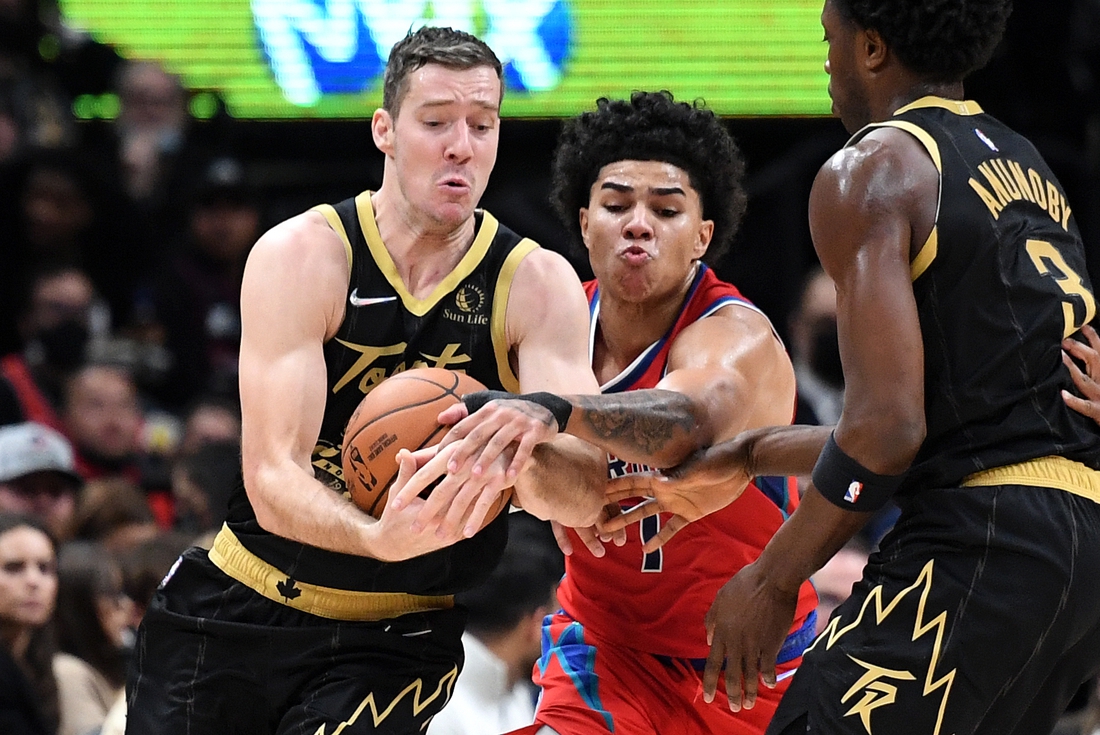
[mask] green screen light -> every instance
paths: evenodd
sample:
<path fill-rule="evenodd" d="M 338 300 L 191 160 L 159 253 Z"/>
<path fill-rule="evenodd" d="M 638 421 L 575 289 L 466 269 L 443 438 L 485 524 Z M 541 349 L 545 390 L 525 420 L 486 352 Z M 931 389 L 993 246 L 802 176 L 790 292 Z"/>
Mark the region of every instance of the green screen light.
<path fill-rule="evenodd" d="M 829 110 L 820 23 L 821 0 L 409 0 L 157 0 L 59 0 L 66 20 L 119 50 L 125 57 L 156 59 L 193 89 L 216 90 L 230 115 L 243 118 L 367 118 L 381 102 L 381 75 L 390 49 L 410 28 L 429 22 L 469 30 L 485 40 L 504 62 L 507 86 L 502 113 L 514 117 L 565 117 L 591 108 L 598 96 L 625 96 L 634 90 L 670 89 L 679 99 L 701 99 L 722 115 L 828 115 Z M 192 114 L 201 118 L 215 113 L 218 100 L 199 94 L 192 103 Z"/>

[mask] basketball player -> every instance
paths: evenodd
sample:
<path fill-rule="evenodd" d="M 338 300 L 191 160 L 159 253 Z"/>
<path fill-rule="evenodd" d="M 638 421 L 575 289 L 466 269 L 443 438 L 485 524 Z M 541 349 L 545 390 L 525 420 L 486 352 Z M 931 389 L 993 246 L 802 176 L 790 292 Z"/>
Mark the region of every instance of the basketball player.
<path fill-rule="evenodd" d="M 501 63 L 485 44 L 468 34 L 441 28 L 422 28 L 393 47 L 385 73 L 383 106 L 370 121 L 373 139 L 386 158 L 381 189 L 291 218 L 264 235 L 252 250 L 243 280 L 241 365 L 243 486 L 232 499 L 228 519 L 209 553 L 193 548 L 172 570 L 143 620 L 128 686 L 130 734 L 420 733 L 445 703 L 462 663 L 464 612 L 453 607 L 453 594 L 486 578 L 505 546 L 507 513 L 470 539 L 411 525 L 420 506 L 388 507 L 377 522 L 344 499 L 339 457 L 343 428 L 364 394 L 385 377 L 419 365 L 459 368 L 493 388 L 595 392 L 598 387 L 586 360 L 584 334 L 587 317 L 581 284 L 566 261 L 513 233 L 476 207 L 496 158 L 502 83 Z M 607 466 L 601 453 L 574 438 L 539 457 L 535 469 L 563 478 L 562 491 L 593 486 Z M 527 494 L 527 474 L 515 486 L 523 504 L 560 518 L 591 522 L 602 503 L 602 491 L 589 498 Z M 402 459 L 403 477 L 411 476 L 415 462 L 406 451 Z"/>
<path fill-rule="evenodd" d="M 833 106 L 854 138 L 819 171 L 810 199 L 810 225 L 819 259 L 836 284 L 847 399 L 836 431 L 768 429 L 712 447 L 679 480 L 649 481 L 649 490 L 673 498 L 722 495 L 722 481 L 752 471 L 800 471 L 807 455 L 821 451 L 801 505 L 754 563 L 744 568 L 718 595 L 711 660 L 734 662 L 725 679 L 734 707 L 758 697 L 758 680 L 775 683 L 774 653 L 785 636 L 800 586 L 891 496 L 900 504 L 901 517 L 866 567 L 863 579 L 809 650 L 769 729 L 769 733 L 899 733 L 1019 735 L 1050 732 L 1076 688 L 1100 667 L 1100 432 L 1099 427 L 1063 402 L 1074 386 L 1059 349 L 1096 316 L 1096 302 L 1086 276 L 1083 246 L 1063 189 L 1031 144 L 963 98 L 963 77 L 990 57 L 1010 12 L 1007 0 L 914 3 L 907 0 L 826 0 L 823 14 Z M 705 687 L 713 695 L 718 671 L 709 667 Z"/>
<path fill-rule="evenodd" d="M 795 404 L 793 368 L 768 319 L 703 262 L 719 257 L 730 243 L 744 209 L 743 160 L 723 125 L 710 111 L 674 101 L 669 93 L 635 93 L 628 101 L 600 99 L 595 110 L 568 122 L 554 160 L 554 201 L 576 242 L 585 245 L 596 279 L 586 284 L 592 321 L 589 337 L 592 363 L 606 400 L 615 401 L 627 391 L 653 388 L 692 407 L 698 419 L 689 447 L 731 437 L 744 429 L 791 422 Z M 657 517 L 630 528 L 625 545 L 570 555 L 558 594 L 563 612 L 546 619 L 542 655 L 533 677 L 543 687 L 536 721 L 562 735 L 609 733 L 763 733 L 787 681 L 760 701 L 755 710 L 733 714 L 724 705 L 700 700 L 701 674 L 708 650 L 704 617 L 718 590 L 740 567 L 753 560 L 798 500 L 781 477 L 741 483 L 741 500 L 706 517 L 657 553 L 645 554 L 642 544 L 658 531 Z M 680 460 L 689 445 L 663 446 L 641 434 L 654 427 L 642 426 L 633 435 L 599 442 L 609 453 L 609 476 L 620 477 Z M 777 657 L 779 672 L 792 673 L 813 636 L 816 596 L 808 582 L 801 586 L 797 616 Z M 492 404 L 521 425 L 524 417 L 521 400 Z M 417 477 L 400 492 L 415 498 Z M 569 530 L 568 547 L 586 539 Z M 495 409 L 488 409 L 464 424 L 469 427 Z M 424 507 L 429 515 L 441 484 Z"/>

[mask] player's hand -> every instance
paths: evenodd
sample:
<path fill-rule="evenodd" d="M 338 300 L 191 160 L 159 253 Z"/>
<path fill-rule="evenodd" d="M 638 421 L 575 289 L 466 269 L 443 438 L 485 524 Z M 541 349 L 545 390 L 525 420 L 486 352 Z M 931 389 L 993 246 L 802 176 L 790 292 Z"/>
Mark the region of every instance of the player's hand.
<path fill-rule="evenodd" d="M 710 649 L 703 676 L 703 694 L 705 702 L 713 701 L 719 680 L 723 679 L 730 709 L 736 713 L 742 708 L 751 709 L 755 704 L 761 680 L 769 688 L 774 688 L 776 681 L 776 659 L 792 623 L 797 603 L 797 588 L 793 594 L 779 591 L 764 578 L 756 562 L 745 567 L 720 589 L 704 620 Z"/>
<path fill-rule="evenodd" d="M 651 498 L 650 502 L 644 502 L 601 524 L 603 532 L 617 532 L 630 524 L 659 513 L 669 513 L 673 516 L 663 523 L 660 532 L 643 546 L 646 553 L 656 551 L 689 523 L 726 507 L 741 495 L 752 477 L 749 469 L 748 444 L 736 438 L 696 451 L 682 465 L 657 473 L 633 475 L 609 481 L 607 499 L 614 502 L 633 497 Z"/>
<path fill-rule="evenodd" d="M 1085 325 L 1082 329 L 1082 334 L 1086 337 L 1088 344 L 1069 338 L 1063 341 L 1063 361 L 1069 370 L 1074 383 L 1084 397 L 1077 396 L 1067 391 L 1062 391 L 1063 399 L 1070 408 L 1100 423 L 1100 337 L 1091 326 Z M 1084 363 L 1085 371 L 1081 370 L 1073 360 L 1070 355 Z"/>
<path fill-rule="evenodd" d="M 373 534 L 372 545 L 376 557 L 383 561 L 399 561 L 422 555 L 453 544 L 463 538 L 461 533 L 440 533 L 436 526 L 428 527 L 417 522 L 427 502 L 413 494 L 412 499 L 401 504 L 395 503 L 396 499 L 407 486 L 414 474 L 432 462 L 435 453 L 431 451 L 420 451 L 415 454 L 403 449 L 398 454 L 399 472 L 390 489 L 386 505 L 381 518 L 370 527 Z"/>
<path fill-rule="evenodd" d="M 468 414 L 466 404 L 459 404 L 442 411 L 438 418 L 440 424 L 455 424 L 440 443 L 440 448 L 455 444 L 459 445 L 453 450 L 447 469 L 450 474 L 479 477 L 511 446 L 513 453 L 505 470 L 505 478 L 513 483 L 528 462 L 536 445 L 552 438 L 558 433 L 556 420 L 548 409 L 533 402 L 517 399 L 498 399 L 490 401 L 472 414 Z"/>
<path fill-rule="evenodd" d="M 447 471 L 452 455 L 459 445 L 455 443 L 436 449 L 434 456 L 425 462 L 395 495 L 391 488 L 391 497 L 398 508 L 415 502 L 424 490 L 431 487 L 431 492 L 423 503 L 412 526 L 414 532 L 432 528 L 442 538 L 448 538 L 456 534 L 469 538 L 482 528 L 489 512 L 499 498 L 514 482 L 506 479 L 506 469 L 512 458 L 512 448 L 508 447 L 478 476 L 473 476 L 468 470 L 456 473 Z"/>
<path fill-rule="evenodd" d="M 623 546 L 626 542 L 626 536 L 625 527 L 614 532 L 605 531 L 602 526 L 611 518 L 621 515 L 622 511 L 618 503 L 608 503 L 602 510 L 596 525 L 572 529 L 587 550 L 596 558 L 602 558 L 607 553 L 604 544 L 611 542 L 618 546 Z M 565 527 L 555 521 L 551 521 L 551 525 L 560 550 L 566 555 L 572 555 L 574 551 L 572 540 Z"/>

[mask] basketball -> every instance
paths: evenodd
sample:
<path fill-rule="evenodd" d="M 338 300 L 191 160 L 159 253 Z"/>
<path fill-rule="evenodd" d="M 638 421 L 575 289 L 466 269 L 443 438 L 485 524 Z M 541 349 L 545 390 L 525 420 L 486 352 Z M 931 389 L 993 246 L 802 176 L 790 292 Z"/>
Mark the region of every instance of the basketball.
<path fill-rule="evenodd" d="M 438 414 L 459 401 L 463 395 L 486 389 L 481 383 L 466 374 L 441 368 L 415 368 L 397 374 L 384 380 L 364 397 L 350 418 L 345 429 L 341 459 L 346 486 L 354 503 L 370 515 L 380 518 L 385 507 L 390 487 L 398 473 L 397 452 L 403 448 L 413 451 L 439 443 L 450 427 L 437 423 Z M 508 503 L 512 493 L 508 490 L 504 492 L 486 516 L 486 523 L 495 518 Z"/>

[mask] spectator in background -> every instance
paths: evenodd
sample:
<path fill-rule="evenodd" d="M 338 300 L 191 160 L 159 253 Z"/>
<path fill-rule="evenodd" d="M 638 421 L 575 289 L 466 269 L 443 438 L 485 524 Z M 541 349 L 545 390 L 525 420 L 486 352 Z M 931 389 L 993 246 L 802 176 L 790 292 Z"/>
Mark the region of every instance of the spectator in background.
<path fill-rule="evenodd" d="M 833 425 L 839 420 L 844 398 L 844 378 L 841 366 L 838 340 L 836 291 L 832 279 L 819 267 L 815 267 L 806 278 L 800 295 L 799 304 L 790 322 L 792 360 L 795 368 L 798 396 L 796 423 L 818 425 Z"/>
<path fill-rule="evenodd" d="M 139 233 L 113 180 L 80 150 L 34 149 L 12 166 L 10 191 L 0 204 L 7 209 L 0 220 L 0 238 L 8 238 L 10 260 L 6 260 L 2 284 L 6 288 L 18 288 L 36 272 L 68 266 L 83 269 L 110 306 L 113 317 L 123 324 L 129 309 L 142 255 L 149 248 L 140 244 Z"/>
<path fill-rule="evenodd" d="M 135 212 L 135 222 L 151 246 L 135 260 L 138 270 L 147 275 L 162 254 L 161 247 L 185 230 L 185 206 L 188 191 L 197 178 L 207 154 L 198 150 L 191 138 L 187 95 L 179 78 L 169 73 L 154 61 L 128 60 L 118 66 L 115 87 L 119 100 L 119 114 L 105 136 L 90 139 L 89 144 L 101 159 L 104 169 L 121 184 L 128 206 Z"/>
<path fill-rule="evenodd" d="M 67 440 L 57 432 L 43 425 L 29 422 L 0 427 L 0 512 L 24 514 L 35 517 L 46 527 L 55 538 L 66 538 L 70 533 L 77 494 L 82 484 L 81 476 L 76 473 L 73 449 Z"/>
<path fill-rule="evenodd" d="M 58 702 L 57 683 L 52 670 L 52 660 L 56 647 L 52 629 L 48 624 L 55 607 L 57 585 L 55 544 L 45 526 L 34 517 L 0 512 L 0 731 L 6 735 L 55 735 L 58 721 Z"/>
<path fill-rule="evenodd" d="M 260 233 L 260 213 L 254 192 L 246 180 L 242 165 L 234 159 L 220 158 L 213 161 L 202 174 L 189 215 L 187 233 L 158 274 L 152 287 L 156 321 L 162 326 L 173 366 L 160 397 L 169 405 L 180 408 L 202 391 L 231 396 L 237 389 L 237 367 L 240 345 L 240 292 L 245 259 Z"/>
<path fill-rule="evenodd" d="M 122 573 L 119 565 L 103 546 L 78 540 L 62 547 L 58 558 L 57 625 L 59 652 L 54 658 L 53 666 L 58 682 L 60 724 L 57 735 L 83 735 L 98 730 L 123 688 L 126 660 L 133 642 L 132 622 L 134 603 L 124 592 Z"/>
<path fill-rule="evenodd" d="M 142 413 L 136 386 L 127 371 L 116 366 L 101 364 L 92 364 L 80 368 L 66 384 L 63 395 L 62 417 L 67 433 L 76 448 L 78 472 L 87 480 L 105 477 L 124 477 L 139 485 L 141 480 L 139 434 L 142 422 Z"/>
<path fill-rule="evenodd" d="M 19 129 L 19 139 L 30 145 L 55 147 L 74 143 L 75 129 L 70 111 L 70 102 L 56 76 L 42 57 L 40 42 L 48 32 L 42 17 L 46 4 L 35 0 L 4 0 L 0 5 L 0 85 L 9 90 L 1 94 L 11 99 L 13 116 Z"/>
<path fill-rule="evenodd" d="M 175 520 L 174 529 L 198 535 L 218 530 L 225 520 L 230 496 L 239 481 L 241 462 L 239 441 L 219 441 L 204 444 L 192 452 L 183 455 L 177 460 L 172 473 L 172 491 L 174 500 Z"/>
<path fill-rule="evenodd" d="M 466 660 L 447 707 L 430 722 L 427 735 L 478 735 L 503 732 L 533 724 L 537 691 L 531 683 L 531 670 L 541 653 L 542 619 L 557 608 L 555 591 L 564 571 L 563 557 L 554 540 L 548 524 L 525 513 L 514 513 L 509 519 L 509 539 L 502 558 L 488 580 L 477 587 L 456 596 L 456 603 L 466 607 L 469 613 L 466 633 L 462 637 Z"/>
<path fill-rule="evenodd" d="M 110 317 L 106 305 L 97 300 L 93 284 L 84 272 L 74 267 L 62 267 L 41 272 L 31 280 L 25 305 L 20 312 L 18 327 L 24 346 L 23 351 L 0 357 L 0 424 L 34 421 L 62 431 L 64 426 L 58 414 L 63 385 L 66 379 L 83 363 L 89 338 L 107 331 Z"/>
<path fill-rule="evenodd" d="M 170 529 L 173 516 L 169 477 L 164 456 L 146 451 L 142 441 L 142 431 L 145 421 L 135 382 L 126 369 L 111 364 L 89 364 L 77 371 L 66 385 L 63 399 L 62 418 L 68 435 L 76 450 L 78 472 L 87 480 L 106 478 L 124 478 L 143 490 L 160 526 Z"/>
<path fill-rule="evenodd" d="M 133 483 L 122 477 L 93 480 L 88 483 L 81 494 L 73 519 L 73 536 L 78 539 L 97 542 L 113 553 L 123 553 L 158 535 L 160 531 L 155 515 L 145 494 Z"/>
<path fill-rule="evenodd" d="M 124 590 L 134 604 L 131 627 L 136 629 L 156 590 L 182 553 L 195 544 L 191 535 L 177 532 L 162 533 L 147 540 L 136 547 L 126 550 L 121 557 Z M 126 716 L 126 700 L 123 692 L 116 698 L 106 716 L 99 735 L 124 735 Z"/>
<path fill-rule="evenodd" d="M 221 398 L 209 395 L 205 395 L 194 401 L 184 417 L 182 434 L 178 448 L 179 455 L 191 454 L 207 443 L 222 442 L 240 442 L 241 434 L 241 420 L 239 404 L 236 399 Z"/>

